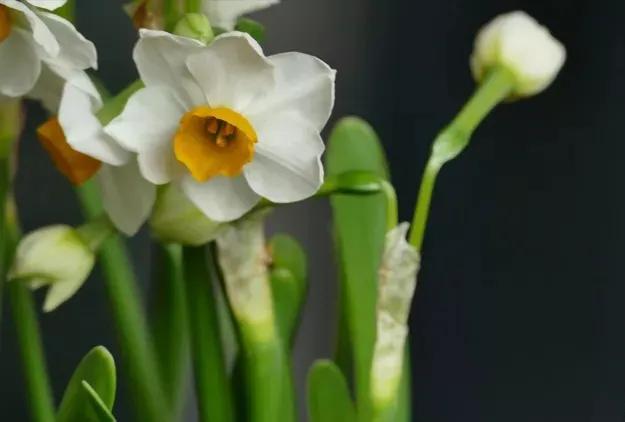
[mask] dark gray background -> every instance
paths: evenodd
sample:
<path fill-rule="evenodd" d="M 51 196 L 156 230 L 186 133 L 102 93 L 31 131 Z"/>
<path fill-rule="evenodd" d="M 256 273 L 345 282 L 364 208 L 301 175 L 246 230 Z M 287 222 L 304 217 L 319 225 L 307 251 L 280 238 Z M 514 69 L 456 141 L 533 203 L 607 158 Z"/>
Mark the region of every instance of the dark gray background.
<path fill-rule="evenodd" d="M 625 418 L 625 133 L 623 114 L 625 107 L 625 3 L 616 0 L 522 1 L 498 0 L 284 0 L 283 5 L 255 15 L 269 27 L 266 49 L 269 53 L 296 50 L 317 55 L 338 69 L 336 117 L 357 113 L 372 122 L 384 140 L 400 202 L 401 218 L 410 219 L 420 175 L 432 137 L 458 110 L 473 88 L 467 62 L 476 30 L 497 13 L 522 8 L 546 24 L 568 48 L 569 60 L 555 85 L 537 98 L 500 107 L 478 130 L 468 150 L 441 172 L 424 251 L 424 262 L 411 320 L 415 420 L 427 422 L 623 422 Z M 271 219 L 271 230 L 292 232 L 305 244 L 311 263 L 311 291 L 296 348 L 295 366 L 301 391 L 307 366 L 316 358 L 331 356 L 333 346 L 336 286 L 331 245 L 330 211 L 326 201 L 311 201 L 278 210 Z M 70 302 L 41 320 L 48 360 L 57 398 L 80 357 L 93 345 L 102 344 L 116 351 L 101 280 L 95 275 Z M 44 117 L 34 110 L 23 143 L 17 190 L 24 225 L 27 230 L 51 223 L 77 223 L 81 220 L 70 186 L 54 171 L 33 137 L 34 126 Z M 97 44 L 100 55 L 100 75 L 112 90 L 120 89 L 136 77 L 130 55 L 134 33 L 115 1 L 79 0 L 79 28 Z M 10 319 L 4 319 L 0 363 L 0 420 L 26 421 L 24 394 Z M 149 243 L 145 235 L 131 242 L 143 281 L 148 278 Z M 127 408 L 128 400 L 122 387 L 116 409 L 120 421 L 132 420 Z"/>

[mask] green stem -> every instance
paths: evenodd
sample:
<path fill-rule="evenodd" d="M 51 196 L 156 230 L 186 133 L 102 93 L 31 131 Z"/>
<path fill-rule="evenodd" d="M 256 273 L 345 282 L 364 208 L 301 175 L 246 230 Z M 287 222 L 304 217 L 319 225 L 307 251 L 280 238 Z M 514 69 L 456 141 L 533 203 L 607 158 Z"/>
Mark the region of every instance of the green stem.
<path fill-rule="evenodd" d="M 29 400 L 29 411 L 34 422 L 53 422 L 55 418 L 55 413 L 50 382 L 48 378 L 47 371 L 35 305 L 31 293 L 26 286 L 18 282 L 14 282 L 9 285 L 8 289 L 10 297 L 12 313 L 18 341 Z"/>
<path fill-rule="evenodd" d="M 185 12 L 188 13 L 201 13 L 202 11 L 202 0 L 186 0 L 185 7 Z"/>
<path fill-rule="evenodd" d="M 420 187 L 409 241 L 417 250 L 421 250 L 433 192 L 437 176 L 442 166 L 460 154 L 468 144 L 472 134 L 480 123 L 496 105 L 510 95 L 514 82 L 514 77 L 508 70 L 502 67 L 498 67 L 493 69 L 481 84 L 473 95 L 452 122 L 438 135 L 433 144 L 431 154 L 425 167 Z"/>
<path fill-rule="evenodd" d="M 233 420 L 233 411 L 230 384 L 226 371 L 214 293 L 213 277 L 207 265 L 208 261 L 213 266 L 213 260 L 207 261 L 206 247 L 184 247 L 183 252 L 183 258 L 186 282 L 187 298 L 187 307 L 189 314 L 189 323 L 191 330 L 191 341 L 199 417 L 200 422 L 225 422 Z"/>
<path fill-rule="evenodd" d="M 47 371 L 36 309 L 31 292 L 22 284 L 18 282 L 11 282 L 8 287 L 11 303 L 12 314 L 21 357 L 27 392 L 31 417 L 34 422 L 53 422 L 55 418 L 55 411 L 51 387 Z M 6 212 L 2 221 L 6 224 L 3 241 L 6 247 L 3 251 L 2 261 L 6 263 L 10 262 L 20 235 L 17 221 L 12 217 L 13 211 Z M 2 208 L 13 206 L 11 201 L 5 201 Z M 0 278 L 0 283 L 6 283 L 4 272 Z"/>
<path fill-rule="evenodd" d="M 182 15 L 180 8 L 180 2 L 184 0 L 164 0 L 163 10 L 165 30 L 169 32 L 173 31 L 178 21 Z"/>
<path fill-rule="evenodd" d="M 136 281 L 125 245 L 119 236 L 113 236 L 102 245 L 99 255 L 104 274 L 105 285 L 118 334 L 128 380 L 139 420 L 167 422 L 171 420 L 162 387 L 155 356 L 147 329 L 147 325 L 141 303 Z M 90 219 L 98 216 L 102 210 L 96 189 L 92 182 L 88 182 L 77 190 L 84 214 Z"/>
<path fill-rule="evenodd" d="M 154 244 L 155 255 L 151 261 L 155 263 L 154 286 L 155 290 L 151 323 L 163 385 L 170 400 L 171 407 L 174 415 L 179 415 L 185 392 L 185 384 L 189 367 L 189 344 L 185 289 L 182 271 L 182 252 L 179 245 L 171 244 Z"/>
<path fill-rule="evenodd" d="M 240 325 L 244 352 L 246 378 L 248 391 L 250 422 L 275 422 L 279 414 L 282 389 L 285 385 L 282 371 L 287 370 L 284 366 L 283 352 L 281 343 L 275 335 L 270 338 L 259 339 L 253 326 Z"/>

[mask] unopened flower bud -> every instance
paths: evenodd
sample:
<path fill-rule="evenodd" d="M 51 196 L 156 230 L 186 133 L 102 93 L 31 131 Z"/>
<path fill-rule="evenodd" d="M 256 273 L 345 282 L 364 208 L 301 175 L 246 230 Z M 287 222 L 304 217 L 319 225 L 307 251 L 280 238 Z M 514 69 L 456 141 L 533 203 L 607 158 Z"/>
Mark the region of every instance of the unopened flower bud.
<path fill-rule="evenodd" d="M 12 267 L 9 273 L 9 281 L 24 282 L 32 289 L 49 286 L 43 308 L 45 312 L 52 311 L 75 294 L 85 281 L 91 272 L 95 262 L 95 252 L 101 244 L 112 232 L 112 227 L 108 220 L 96 220 L 77 229 L 64 225 L 57 225 L 41 228 L 25 236 L 18 245 Z"/>
<path fill-rule="evenodd" d="M 188 13 L 176 24 L 174 32 L 177 35 L 183 36 L 201 41 L 202 43 L 207 44 L 211 42 L 214 38 L 214 32 L 208 19 L 205 15 L 197 13 Z"/>
<path fill-rule="evenodd" d="M 515 11 L 497 17 L 481 29 L 476 38 L 474 49 L 471 59 L 471 68 L 476 81 L 482 81 L 491 69 L 501 66 L 511 72 L 515 79 L 515 85 L 512 92 L 514 96 L 529 96 L 539 93 L 549 86 L 555 78 L 563 65 L 566 57 L 566 51 L 563 45 L 551 35 L 547 28 L 543 27 L 534 19 L 522 11 Z"/>
<path fill-rule="evenodd" d="M 178 187 L 171 184 L 160 188 L 150 221 L 150 226 L 154 235 L 161 241 L 176 243 L 188 246 L 198 246 L 203 245 L 215 239 L 224 225 L 209 219 L 188 199 Z"/>

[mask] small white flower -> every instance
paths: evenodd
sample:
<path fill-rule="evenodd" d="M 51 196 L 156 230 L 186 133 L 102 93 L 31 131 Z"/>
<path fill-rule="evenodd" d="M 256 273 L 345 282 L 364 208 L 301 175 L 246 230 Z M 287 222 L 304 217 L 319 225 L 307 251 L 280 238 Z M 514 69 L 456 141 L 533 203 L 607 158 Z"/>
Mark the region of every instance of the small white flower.
<path fill-rule="evenodd" d="M 234 32 L 217 37 L 208 47 L 196 41 L 163 32 L 143 29 L 133 55 L 141 77 L 146 86 L 131 97 L 122 113 L 104 129 L 127 149 L 137 153 L 140 169 L 145 178 L 155 184 L 178 183 L 189 198 L 209 219 L 222 222 L 237 219 L 250 210 L 263 197 L 278 203 L 294 202 L 312 196 L 323 182 L 323 168 L 319 159 L 325 147 L 319 134 L 330 116 L 334 101 L 334 71 L 319 59 L 300 53 L 288 53 L 265 57 L 258 43 L 247 34 Z"/>
<path fill-rule="evenodd" d="M 407 321 L 413 296 L 415 290 L 420 262 L 420 256 L 417 250 L 406 241 L 406 235 L 409 227 L 409 223 L 402 223 L 387 233 L 384 251 L 381 262 L 378 279 L 377 328 L 371 371 L 371 392 L 374 405 L 379 408 L 384 408 L 396 398 L 398 388 L 401 378 L 405 341 L 408 331 Z"/>
<path fill-rule="evenodd" d="M 99 185 L 104 207 L 112 221 L 119 230 L 128 235 L 133 235 L 148 217 L 155 199 L 155 187 L 141 176 L 135 156 L 122 148 L 110 136 L 105 133 L 96 113 L 102 106 L 102 99 L 90 79 L 82 72 L 71 72 L 64 84 L 60 98 L 57 95 L 59 81 L 52 77 L 48 80 L 46 95 L 41 96 L 50 108 L 58 110 L 58 117 L 52 118 L 38 129 L 39 138 L 60 171 L 74 184 L 80 184 L 95 175 Z"/>
<path fill-rule="evenodd" d="M 203 0 L 202 7 L 203 13 L 207 15 L 212 25 L 228 30 L 233 30 L 238 18 L 246 14 L 266 8 L 279 3 L 279 0 Z"/>
<path fill-rule="evenodd" d="M 566 60 L 566 51 L 563 45 L 551 35 L 547 28 L 543 27 L 534 19 L 522 11 L 516 11 L 498 16 L 480 30 L 475 41 L 475 45 L 471 60 L 471 68 L 475 78 L 479 81 L 484 77 L 490 69 L 496 66 L 504 66 L 515 76 L 516 82 L 514 93 L 518 96 L 530 96 L 540 92 L 550 85 L 557 75 Z"/>
<path fill-rule="evenodd" d="M 43 306 L 46 312 L 51 311 L 71 297 L 82 285 L 89 275 L 94 265 L 95 259 L 94 253 L 76 230 L 69 226 L 58 225 L 47 227 L 34 231 L 23 238 L 17 248 L 13 265 L 9 274 L 9 280 L 25 282 L 33 289 L 45 286 L 50 286 Z"/>
<path fill-rule="evenodd" d="M 55 14 L 38 10 L 26 4 L 52 10 L 64 4 L 66 0 L 29 0 L 25 3 L 15 0 L 0 0 L 0 70 L 0 95 L 12 97 L 22 96 L 32 89 L 46 66 L 54 66 L 69 69 L 97 68 L 97 55 L 94 45 L 80 34 L 71 23 Z"/>

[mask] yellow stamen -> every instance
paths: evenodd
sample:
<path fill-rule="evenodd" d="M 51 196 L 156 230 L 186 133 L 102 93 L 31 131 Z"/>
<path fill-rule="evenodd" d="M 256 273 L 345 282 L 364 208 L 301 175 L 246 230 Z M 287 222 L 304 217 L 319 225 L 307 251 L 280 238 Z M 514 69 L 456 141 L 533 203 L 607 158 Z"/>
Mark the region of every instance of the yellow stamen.
<path fill-rule="evenodd" d="M 52 117 L 37 129 L 37 135 L 42 145 L 50 155 L 57 169 L 71 181 L 75 185 L 79 185 L 86 181 L 98 171 L 101 165 L 101 162 L 89 156 L 75 150 L 68 144 L 63 131 L 56 117 Z"/>
<path fill-rule="evenodd" d="M 240 114 L 228 108 L 211 108 L 207 106 L 200 106 L 188 112 L 182 117 L 178 131 L 174 138 L 174 152 L 177 159 L 185 165 L 195 179 L 199 181 L 205 181 L 217 175 L 230 176 L 235 176 L 241 173 L 244 165 L 252 160 L 254 153 L 254 145 L 258 139 L 255 130 L 246 118 Z"/>
<path fill-rule="evenodd" d="M 11 21 L 8 7 L 0 4 L 0 42 L 4 41 L 10 34 L 11 28 Z"/>

